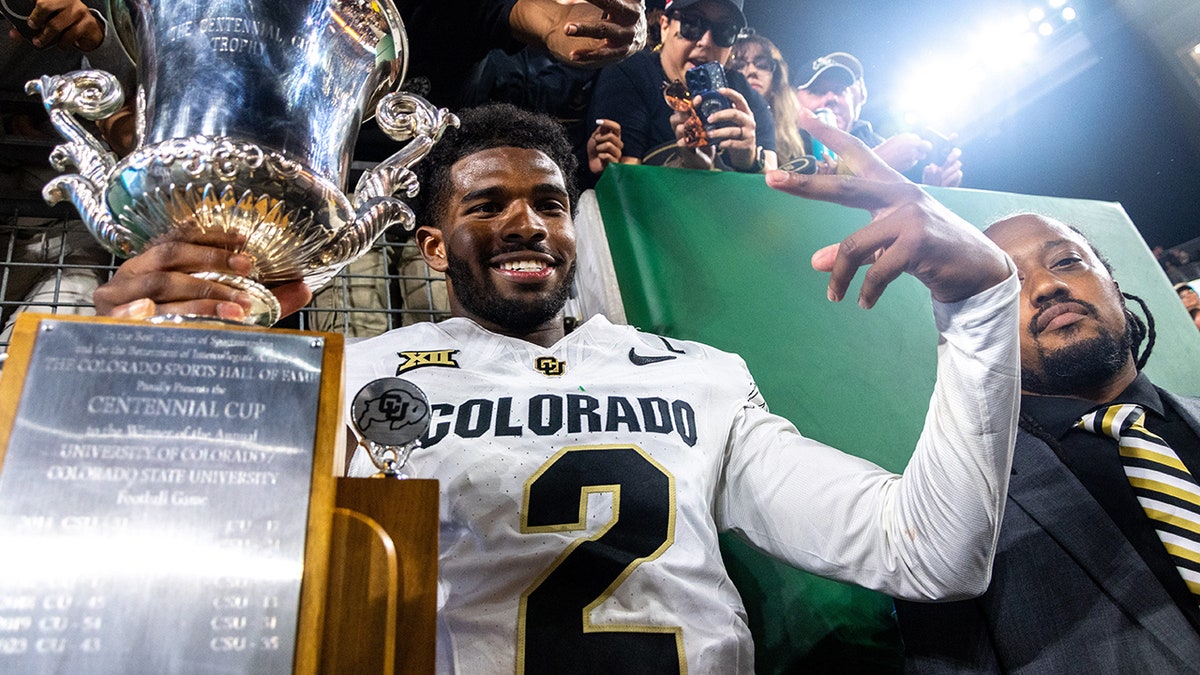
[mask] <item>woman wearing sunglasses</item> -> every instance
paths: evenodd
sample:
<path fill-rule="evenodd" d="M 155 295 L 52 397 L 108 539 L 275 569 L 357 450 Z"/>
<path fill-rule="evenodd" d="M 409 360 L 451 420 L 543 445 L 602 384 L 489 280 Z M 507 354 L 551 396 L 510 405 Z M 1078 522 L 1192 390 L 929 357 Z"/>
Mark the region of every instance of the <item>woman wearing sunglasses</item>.
<path fill-rule="evenodd" d="M 712 113 L 700 146 L 694 134 L 685 133 L 688 112 L 675 112 L 664 96 L 664 85 L 686 82 L 686 71 L 709 62 L 727 63 L 734 43 L 745 24 L 741 0 L 669 0 L 659 23 L 662 41 L 656 51 L 637 54 L 599 73 L 588 118 L 612 120 L 620 125 L 623 144 L 622 163 L 662 164 L 758 173 L 775 166 L 775 129 L 769 106 L 738 71 L 725 70 L 728 87 L 717 90 L 730 101 L 731 107 Z M 678 85 L 670 89 L 673 94 L 679 90 Z"/>

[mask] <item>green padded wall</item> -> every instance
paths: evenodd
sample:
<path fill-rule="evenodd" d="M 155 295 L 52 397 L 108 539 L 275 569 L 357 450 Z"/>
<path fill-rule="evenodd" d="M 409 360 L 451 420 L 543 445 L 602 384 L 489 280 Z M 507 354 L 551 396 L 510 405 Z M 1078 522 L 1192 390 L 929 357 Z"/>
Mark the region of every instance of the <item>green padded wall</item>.
<path fill-rule="evenodd" d="M 869 221 L 867 212 L 793 197 L 767 188 L 762 176 L 612 164 L 596 188 L 629 322 L 647 331 L 704 342 L 744 356 L 772 410 L 792 420 L 804 434 L 897 471 L 903 470 L 919 433 L 936 373 L 935 332 L 926 288 L 907 275 L 891 285 L 873 310 L 862 310 L 856 305 L 857 282 L 841 304 L 825 300 L 826 275 L 811 270 L 810 255 L 821 246 L 839 241 Z M 887 597 L 808 575 L 766 559 L 729 536 L 723 542 L 728 566 L 746 601 L 757 643 L 759 673 L 832 668 L 848 671 L 886 671 L 896 666 L 899 650 Z M 930 189 L 931 194 L 978 228 L 1022 210 L 1043 213 L 1078 227 L 1110 258 L 1123 289 L 1147 300 L 1157 320 L 1158 340 L 1146 371 L 1157 384 L 1182 394 L 1200 395 L 1200 337 L 1161 270 L 1119 204 L 957 189 Z"/>

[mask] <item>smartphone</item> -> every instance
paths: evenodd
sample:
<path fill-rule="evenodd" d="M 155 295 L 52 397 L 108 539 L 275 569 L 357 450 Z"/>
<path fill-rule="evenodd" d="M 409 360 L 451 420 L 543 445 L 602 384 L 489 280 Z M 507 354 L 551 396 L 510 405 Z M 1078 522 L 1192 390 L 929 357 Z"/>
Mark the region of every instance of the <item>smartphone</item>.
<path fill-rule="evenodd" d="M 20 34 L 30 40 L 41 32 L 30 27 L 27 22 L 36 4 L 36 0 L 0 0 L 0 12 L 10 21 Z"/>
<path fill-rule="evenodd" d="M 954 141 L 949 137 L 931 128 L 926 127 L 917 132 L 919 136 L 932 144 L 932 149 L 925 159 L 930 163 L 941 166 L 946 160 L 955 147 Z"/>
<path fill-rule="evenodd" d="M 730 125 L 730 123 L 713 124 L 709 123 L 709 116 L 717 111 L 732 108 L 732 102 L 717 90 L 727 87 L 724 69 L 719 63 L 714 61 L 700 65 L 687 71 L 685 75 L 689 92 L 692 97 L 700 96 L 701 101 L 696 107 L 696 111 L 706 131 Z"/>

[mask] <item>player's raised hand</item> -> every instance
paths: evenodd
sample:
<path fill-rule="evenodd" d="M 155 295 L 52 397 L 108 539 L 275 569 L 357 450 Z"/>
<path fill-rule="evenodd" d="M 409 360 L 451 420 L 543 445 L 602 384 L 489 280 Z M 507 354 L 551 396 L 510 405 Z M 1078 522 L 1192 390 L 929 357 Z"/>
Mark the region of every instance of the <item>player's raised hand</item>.
<path fill-rule="evenodd" d="M 858 268 L 867 266 L 858 300 L 863 308 L 873 307 L 886 287 L 903 272 L 911 273 L 930 289 L 933 298 L 941 302 L 959 302 L 999 283 L 1011 274 L 1008 260 L 1004 253 L 976 229 L 890 167 L 858 139 L 838 129 L 821 123 L 809 112 L 801 110 L 801 126 L 837 154 L 841 163 L 855 175 L 803 175 L 780 171 L 768 172 L 766 181 L 771 187 L 794 195 L 867 210 L 872 216 L 871 222 L 842 241 L 818 250 L 812 257 L 813 268 L 831 273 L 827 293 L 830 300 L 841 301 Z"/>

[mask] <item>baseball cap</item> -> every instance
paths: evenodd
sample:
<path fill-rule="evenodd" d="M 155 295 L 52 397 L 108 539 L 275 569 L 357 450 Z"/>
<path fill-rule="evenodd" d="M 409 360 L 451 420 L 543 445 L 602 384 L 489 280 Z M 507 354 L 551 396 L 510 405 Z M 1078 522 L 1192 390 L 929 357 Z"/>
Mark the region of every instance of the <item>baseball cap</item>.
<path fill-rule="evenodd" d="M 746 21 L 743 11 L 744 0 L 712 0 L 734 10 L 740 26 L 745 27 Z M 697 4 L 704 0 L 666 0 L 664 11 L 681 10 Z"/>
<path fill-rule="evenodd" d="M 812 64 L 812 75 L 806 82 L 797 88 L 806 89 L 812 86 L 817 79 L 825 75 L 832 77 L 838 77 L 845 81 L 846 87 L 863 78 L 863 68 L 861 62 L 851 54 L 844 52 L 835 52 L 814 60 Z"/>

